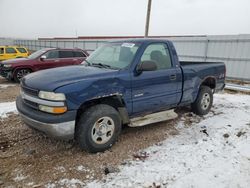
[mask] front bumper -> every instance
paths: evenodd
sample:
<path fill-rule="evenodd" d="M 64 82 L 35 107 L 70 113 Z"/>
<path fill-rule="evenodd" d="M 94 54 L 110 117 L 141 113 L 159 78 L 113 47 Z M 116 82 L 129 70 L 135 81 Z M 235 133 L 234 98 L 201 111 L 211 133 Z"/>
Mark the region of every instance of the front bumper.
<path fill-rule="evenodd" d="M 18 96 L 16 102 L 17 109 L 23 121 L 30 127 L 40 131 L 51 137 L 53 137 L 58 139 L 69 140 L 74 138 L 75 129 L 75 125 L 76 111 L 69 111 L 65 113 L 60 115 L 56 115 L 45 113 L 35 109 L 28 107 L 22 100 L 21 96 Z"/>

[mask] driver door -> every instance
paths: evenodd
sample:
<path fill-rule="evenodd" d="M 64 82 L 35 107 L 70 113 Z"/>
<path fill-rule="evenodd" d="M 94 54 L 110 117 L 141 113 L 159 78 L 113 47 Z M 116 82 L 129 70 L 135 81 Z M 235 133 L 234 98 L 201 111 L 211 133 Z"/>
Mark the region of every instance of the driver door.
<path fill-rule="evenodd" d="M 176 95 L 177 91 L 177 76 L 176 67 L 173 68 L 170 54 L 167 45 L 164 43 L 150 43 L 146 48 L 143 53 L 141 57 L 140 63 L 144 61 L 153 61 L 157 64 L 157 69 L 153 71 L 145 71 L 138 75 L 133 75 L 131 85 L 132 83 L 132 91 L 133 113 L 138 114 L 150 112 L 155 112 L 160 111 L 164 109 L 167 109 L 177 104 L 177 99 Z"/>
<path fill-rule="evenodd" d="M 59 51 L 57 50 L 51 50 L 42 55 L 43 56 L 47 57 L 46 58 L 42 60 L 43 59 L 39 59 L 39 61 L 37 63 L 36 68 L 37 66 L 38 70 L 41 70 L 45 69 L 54 68 L 58 66 L 56 65 L 60 62 L 59 55 Z"/>

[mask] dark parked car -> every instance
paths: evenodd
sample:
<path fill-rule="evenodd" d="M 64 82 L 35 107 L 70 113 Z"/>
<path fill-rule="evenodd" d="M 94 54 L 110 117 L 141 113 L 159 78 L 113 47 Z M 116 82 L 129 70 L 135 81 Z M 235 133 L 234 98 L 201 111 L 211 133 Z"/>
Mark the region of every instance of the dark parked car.
<path fill-rule="evenodd" d="M 42 49 L 35 52 L 26 58 L 22 58 L 14 59 L 3 61 L 0 64 L 0 75 L 5 78 L 9 80 L 13 80 L 20 83 L 20 79 L 24 77 L 26 75 L 32 72 L 35 72 L 40 70 L 52 68 L 65 66 L 72 65 L 77 65 L 82 63 L 88 55 L 88 53 L 87 52 L 80 49 L 67 49 L 49 48 L 45 48 L 47 49 Z"/>

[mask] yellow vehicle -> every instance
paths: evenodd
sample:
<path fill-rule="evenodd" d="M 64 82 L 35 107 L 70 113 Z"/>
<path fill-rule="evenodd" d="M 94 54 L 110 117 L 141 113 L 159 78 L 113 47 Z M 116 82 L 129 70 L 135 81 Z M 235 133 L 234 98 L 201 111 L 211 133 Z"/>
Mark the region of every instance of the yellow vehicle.
<path fill-rule="evenodd" d="M 0 61 L 16 58 L 20 58 L 29 56 L 29 52 L 28 51 L 25 47 L 21 46 L 0 46 Z"/>

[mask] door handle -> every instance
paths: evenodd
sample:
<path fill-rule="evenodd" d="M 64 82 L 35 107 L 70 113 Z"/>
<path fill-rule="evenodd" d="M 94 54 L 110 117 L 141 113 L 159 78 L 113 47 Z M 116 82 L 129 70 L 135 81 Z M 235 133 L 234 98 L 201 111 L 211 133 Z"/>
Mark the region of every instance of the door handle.
<path fill-rule="evenodd" d="M 59 60 L 55 60 L 54 62 L 59 62 Z"/>
<path fill-rule="evenodd" d="M 170 75 L 170 80 L 176 80 L 176 74 L 172 74 L 174 75 Z"/>

